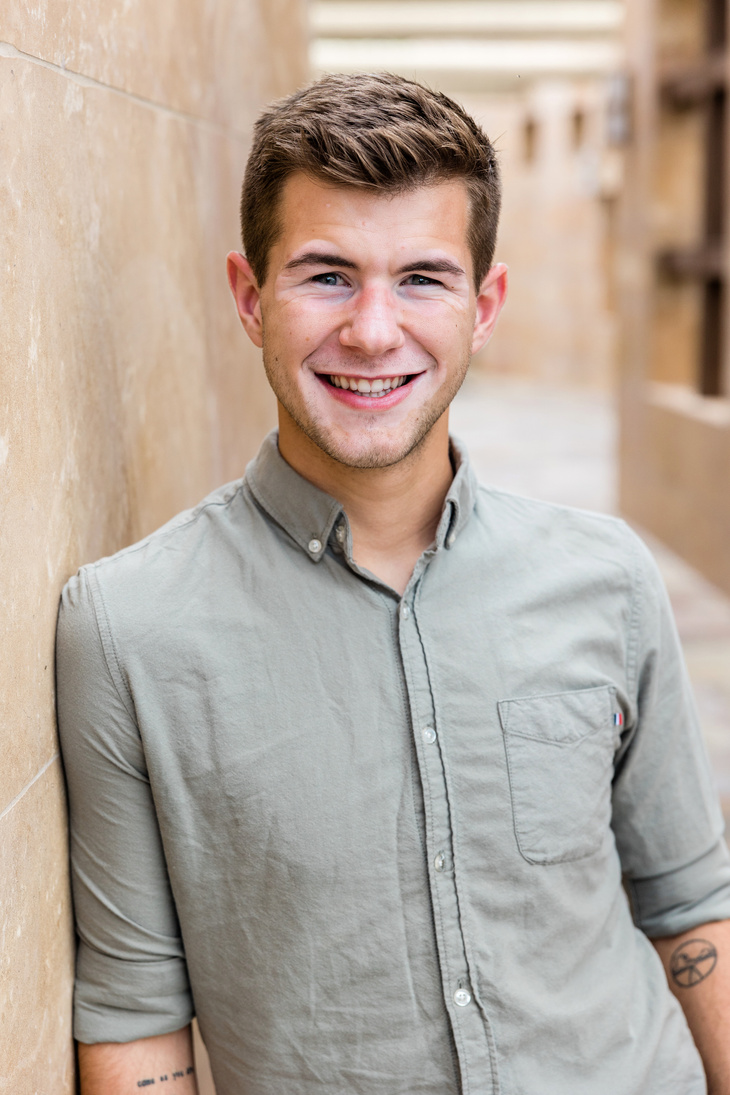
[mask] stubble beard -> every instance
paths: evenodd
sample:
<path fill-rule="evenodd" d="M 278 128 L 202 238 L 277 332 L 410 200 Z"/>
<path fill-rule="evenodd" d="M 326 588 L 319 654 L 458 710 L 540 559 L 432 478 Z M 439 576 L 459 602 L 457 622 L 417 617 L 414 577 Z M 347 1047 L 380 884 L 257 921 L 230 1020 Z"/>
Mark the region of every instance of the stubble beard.
<path fill-rule="evenodd" d="M 304 435 L 330 459 L 348 468 L 367 470 L 386 468 L 398 464 L 416 454 L 437 422 L 451 403 L 464 381 L 471 358 L 467 356 L 460 369 L 452 374 L 448 382 L 437 391 L 431 401 L 422 407 L 418 415 L 404 424 L 404 436 L 398 438 L 395 446 L 392 438 L 379 442 L 377 437 L 372 437 L 372 443 L 357 455 L 347 450 L 347 445 L 338 442 L 326 428 L 312 418 L 303 402 L 296 398 L 297 392 L 287 385 L 276 355 L 268 350 L 264 341 L 263 358 L 265 373 L 275 396 Z"/>

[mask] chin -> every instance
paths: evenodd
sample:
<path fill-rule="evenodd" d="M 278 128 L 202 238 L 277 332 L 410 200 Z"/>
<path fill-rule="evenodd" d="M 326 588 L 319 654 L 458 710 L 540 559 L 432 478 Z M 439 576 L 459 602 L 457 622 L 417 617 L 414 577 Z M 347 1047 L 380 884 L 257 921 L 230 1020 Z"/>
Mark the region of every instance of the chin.
<path fill-rule="evenodd" d="M 411 427 L 406 434 L 401 430 L 389 436 L 352 435 L 324 429 L 319 424 L 311 424 L 309 428 L 305 431 L 311 440 L 329 457 L 344 466 L 356 469 L 373 469 L 390 467 L 406 459 L 413 451 L 419 447 L 428 431 Z"/>

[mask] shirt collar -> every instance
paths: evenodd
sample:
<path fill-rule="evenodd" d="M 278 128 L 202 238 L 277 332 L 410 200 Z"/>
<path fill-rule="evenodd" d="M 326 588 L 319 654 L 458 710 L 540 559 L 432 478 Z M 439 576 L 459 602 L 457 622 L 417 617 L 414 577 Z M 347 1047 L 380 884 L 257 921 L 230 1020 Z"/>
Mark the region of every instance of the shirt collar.
<path fill-rule="evenodd" d="M 324 554 L 335 524 L 345 512 L 340 503 L 300 475 L 282 457 L 278 448 L 278 433 L 275 429 L 264 440 L 254 460 L 247 466 L 245 479 L 256 500 L 314 562 L 318 562 Z M 465 449 L 459 442 L 450 438 L 450 449 L 455 475 L 447 494 L 436 534 L 434 549 L 451 548 L 470 516 L 476 500 L 477 482 Z"/>

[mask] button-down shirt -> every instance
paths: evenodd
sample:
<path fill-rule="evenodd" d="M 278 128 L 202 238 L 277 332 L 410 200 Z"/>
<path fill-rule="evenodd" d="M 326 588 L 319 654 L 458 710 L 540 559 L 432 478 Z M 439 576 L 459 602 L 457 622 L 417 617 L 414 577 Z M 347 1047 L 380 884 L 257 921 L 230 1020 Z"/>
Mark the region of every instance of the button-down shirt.
<path fill-rule="evenodd" d="M 706 1086 L 698 1055 L 648 935 L 668 935 L 730 914 L 730 873 L 719 812 L 666 598 L 648 552 L 621 521 L 478 487 L 464 453 L 452 447 L 456 470 L 432 546 L 420 557 L 403 597 L 355 562 L 347 513 L 284 462 L 271 435 L 241 481 L 223 488 L 137 545 L 81 570 L 64 591 L 58 643 L 58 709 L 70 799 L 74 896 L 79 938 L 74 1029 L 82 1042 L 126 1041 L 176 1030 L 197 1014 L 220 1095 L 450 1095 L 700 1095 Z"/>

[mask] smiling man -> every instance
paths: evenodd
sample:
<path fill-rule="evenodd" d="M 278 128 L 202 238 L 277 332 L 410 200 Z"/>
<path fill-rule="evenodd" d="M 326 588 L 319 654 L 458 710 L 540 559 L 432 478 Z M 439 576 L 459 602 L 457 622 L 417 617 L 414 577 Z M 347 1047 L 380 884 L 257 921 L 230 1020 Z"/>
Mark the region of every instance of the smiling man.
<path fill-rule="evenodd" d="M 80 571 L 64 590 L 58 641 L 58 711 L 70 797 L 74 891 L 79 940 L 75 1010 L 83 1095 L 125 1095 L 143 1087 L 196 1092 L 189 1023 L 197 1013 L 220 1095 L 697 1095 L 730 1093 L 730 869 L 718 810 L 664 592 L 648 553 L 621 521 L 527 500 L 476 485 L 465 451 L 448 435 L 448 409 L 475 352 L 488 341 L 505 297 L 506 270 L 493 262 L 499 204 L 498 171 L 492 146 L 474 121 L 448 98 L 393 76 L 331 76 L 271 108 L 257 124 L 242 195 L 243 254 L 228 255 L 229 279 L 243 327 L 258 347 L 278 403 L 279 424 L 240 481 L 223 488 L 139 544 Z"/>

